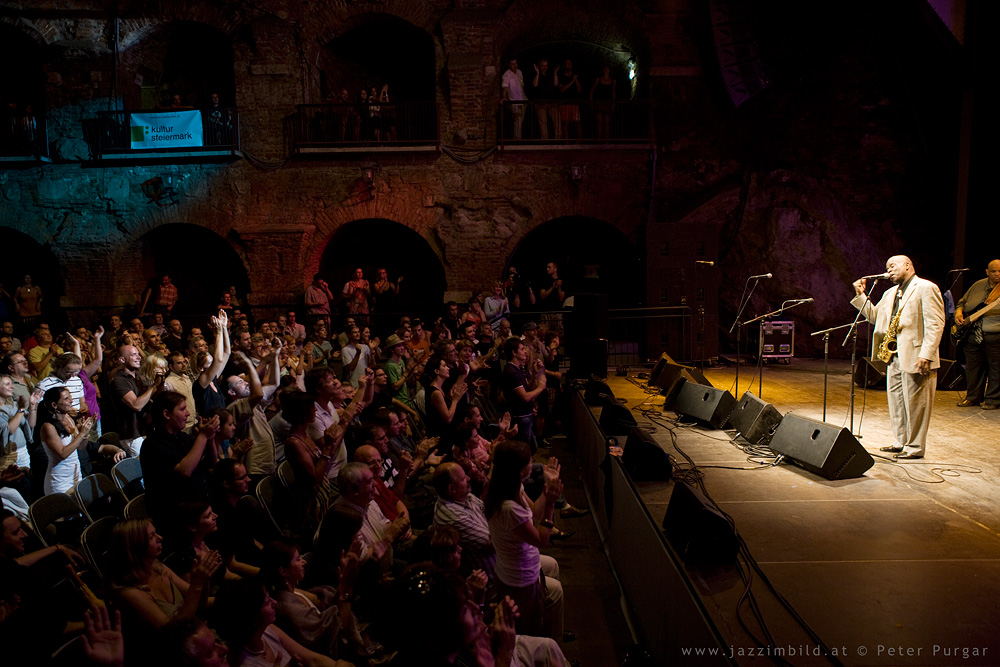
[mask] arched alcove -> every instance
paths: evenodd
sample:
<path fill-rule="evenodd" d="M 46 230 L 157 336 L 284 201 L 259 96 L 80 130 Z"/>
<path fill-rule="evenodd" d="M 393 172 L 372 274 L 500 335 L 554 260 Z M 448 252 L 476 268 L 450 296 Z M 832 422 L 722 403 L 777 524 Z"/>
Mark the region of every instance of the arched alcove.
<path fill-rule="evenodd" d="M 169 104 L 171 95 L 180 94 L 182 105 L 198 108 L 208 106 L 212 92 L 219 93 L 222 106 L 236 106 L 233 47 L 230 37 L 220 30 L 206 24 L 188 21 L 168 22 L 123 54 L 122 68 L 135 72 L 143 77 L 141 87 L 127 86 L 123 90 L 128 108 L 148 108 Z"/>
<path fill-rule="evenodd" d="M 116 290 L 119 294 L 134 294 L 138 297 L 162 275 L 168 274 L 178 289 L 179 300 L 175 308 L 176 314 L 205 315 L 213 312 L 223 291 L 234 285 L 238 294 L 243 297 L 250 289 L 247 267 L 231 244 L 214 232 L 204 227 L 188 223 L 171 223 L 156 228 L 144 234 L 135 241 L 132 248 L 122 256 L 122 265 L 116 267 L 117 275 Z"/>
<path fill-rule="evenodd" d="M 22 285 L 25 274 L 31 274 L 33 284 L 41 288 L 43 296 L 42 309 L 43 320 L 55 326 L 62 326 L 66 320 L 60 306 L 61 297 L 65 295 L 65 281 L 60 263 L 48 245 L 42 245 L 30 236 L 8 227 L 0 227 L 0 242 L 3 248 L 3 260 L 0 264 L 0 281 L 6 294 L 0 295 L 6 311 L 5 317 L 16 322 L 17 314 L 13 299 L 17 288 Z"/>
<path fill-rule="evenodd" d="M 397 222 L 385 219 L 362 219 L 343 225 L 328 239 L 320 261 L 319 273 L 328 281 L 331 290 L 342 305 L 342 301 L 339 297 L 345 283 L 351 279 L 354 270 L 360 267 L 371 284 L 375 284 L 377 268 L 386 268 L 390 281 L 395 282 L 399 276 L 403 276 L 399 298 L 394 307 L 395 315 L 402 313 L 426 317 L 439 312 L 446 286 L 444 270 L 437 255 L 425 239 L 416 232 Z M 375 334 L 383 336 L 389 334 L 398 316 L 391 318 L 386 313 L 386 317 L 377 317 Z M 379 305 L 375 303 L 373 309 L 375 313 L 379 314 Z"/>
<path fill-rule="evenodd" d="M 319 55 L 320 89 L 323 100 L 329 100 L 339 94 L 342 89 L 348 89 L 351 101 L 357 101 L 361 89 L 369 90 L 373 87 L 380 91 L 383 84 L 388 84 L 391 102 L 435 101 L 435 50 L 433 38 L 425 31 L 402 19 L 389 15 L 379 14 L 359 19 L 359 23 L 329 42 Z"/>
<path fill-rule="evenodd" d="M 550 220 L 536 227 L 523 238 L 506 265 L 516 267 L 522 276 L 531 283 L 536 294 L 541 286 L 547 286 L 545 268 L 548 262 L 556 262 L 559 266 L 559 275 L 570 294 L 581 292 L 608 294 L 609 307 L 631 307 L 641 303 L 645 295 L 645 276 L 641 257 L 632 243 L 620 230 L 601 220 L 579 216 L 568 216 Z"/>

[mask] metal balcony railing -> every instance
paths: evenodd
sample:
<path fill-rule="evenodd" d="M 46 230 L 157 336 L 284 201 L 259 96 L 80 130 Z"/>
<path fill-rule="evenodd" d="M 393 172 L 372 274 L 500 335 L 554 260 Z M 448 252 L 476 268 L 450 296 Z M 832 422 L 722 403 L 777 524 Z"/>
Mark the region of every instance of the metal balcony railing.
<path fill-rule="evenodd" d="M 100 112 L 96 122 L 91 124 L 91 142 L 99 156 L 133 154 L 138 157 L 151 152 L 186 152 L 190 153 L 228 151 L 240 151 L 240 136 L 239 113 L 236 108 L 228 108 L 192 110 L 200 112 L 201 120 L 202 140 L 200 146 L 148 148 L 133 148 L 133 130 L 131 120 L 131 114 L 156 114 L 160 111 L 132 110 Z"/>
<path fill-rule="evenodd" d="M 0 118 L 0 157 L 7 158 L 26 158 L 40 159 L 48 157 L 49 152 L 45 117 L 38 115 L 24 115 L 5 112 Z"/>
<path fill-rule="evenodd" d="M 311 150 L 358 147 L 381 148 L 415 146 L 437 146 L 439 142 L 438 115 L 436 102 L 405 102 L 401 103 L 313 104 L 297 106 L 295 114 L 288 119 L 288 129 L 291 138 L 293 151 L 298 152 Z"/>
<path fill-rule="evenodd" d="M 517 145 L 538 144 L 542 145 L 603 144 L 648 144 L 653 142 L 652 104 L 648 101 L 597 101 L 581 100 L 572 102 L 552 100 L 514 101 L 505 100 L 500 103 L 498 117 L 499 141 L 500 145 Z"/>

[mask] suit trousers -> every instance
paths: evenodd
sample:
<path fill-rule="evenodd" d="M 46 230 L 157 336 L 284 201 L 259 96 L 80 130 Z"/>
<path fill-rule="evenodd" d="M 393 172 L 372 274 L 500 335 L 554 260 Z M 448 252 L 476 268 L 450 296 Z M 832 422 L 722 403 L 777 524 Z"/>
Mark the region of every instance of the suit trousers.
<path fill-rule="evenodd" d="M 937 384 L 937 369 L 933 369 L 928 376 L 902 371 L 898 357 L 894 356 L 886 371 L 888 410 L 895 440 L 894 447 L 901 447 L 907 454 L 923 456 L 925 452 L 926 440 Z"/>

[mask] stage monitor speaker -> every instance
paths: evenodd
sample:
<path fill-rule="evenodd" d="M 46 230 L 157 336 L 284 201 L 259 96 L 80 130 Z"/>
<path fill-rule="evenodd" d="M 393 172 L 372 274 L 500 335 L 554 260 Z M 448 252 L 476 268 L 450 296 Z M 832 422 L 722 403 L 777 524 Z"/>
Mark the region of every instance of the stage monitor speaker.
<path fill-rule="evenodd" d="M 672 475 L 672 466 L 669 456 L 652 437 L 646 430 L 634 426 L 630 431 L 622 455 L 622 465 L 633 481 L 668 481 Z"/>
<path fill-rule="evenodd" d="M 610 387 L 597 376 L 591 375 L 585 386 L 584 395 L 584 400 L 587 405 L 602 405 L 607 397 L 615 397 Z"/>
<path fill-rule="evenodd" d="M 668 407 L 676 412 L 693 417 L 709 424 L 715 428 L 720 429 L 724 427 L 737 404 L 736 400 L 729 391 L 702 385 L 685 380 L 678 391 L 675 399 Z"/>
<path fill-rule="evenodd" d="M 827 479 L 833 480 L 859 477 L 875 464 L 872 458 L 848 429 L 793 414 L 786 414 L 775 431 L 769 446 L 773 451 L 795 460 L 800 466 Z"/>
<path fill-rule="evenodd" d="M 676 479 L 663 523 L 663 528 L 669 542 L 687 564 L 723 565 L 733 563 L 740 546 L 732 526 L 726 518 L 704 495 L 697 487 Z"/>
<path fill-rule="evenodd" d="M 953 360 L 941 359 L 937 377 L 937 390 L 948 391 L 967 391 L 967 381 L 964 366 Z"/>
<path fill-rule="evenodd" d="M 884 389 L 886 386 L 886 364 L 879 359 L 862 358 L 855 370 L 854 381 L 859 387 L 876 388 L 880 388 Z"/>
<path fill-rule="evenodd" d="M 741 398 L 737 406 L 729 417 L 729 421 L 749 443 L 756 445 L 767 445 L 770 441 L 775 430 L 782 420 L 782 415 L 773 406 L 747 391 Z"/>
<path fill-rule="evenodd" d="M 592 376 L 603 378 L 607 377 L 609 349 L 607 339 L 579 339 L 571 347 L 569 376 L 573 378 L 584 378 Z"/>
<path fill-rule="evenodd" d="M 630 410 L 612 396 L 606 398 L 603 405 L 599 421 L 600 427 L 605 436 L 620 435 L 627 435 L 636 425 L 636 421 Z"/>

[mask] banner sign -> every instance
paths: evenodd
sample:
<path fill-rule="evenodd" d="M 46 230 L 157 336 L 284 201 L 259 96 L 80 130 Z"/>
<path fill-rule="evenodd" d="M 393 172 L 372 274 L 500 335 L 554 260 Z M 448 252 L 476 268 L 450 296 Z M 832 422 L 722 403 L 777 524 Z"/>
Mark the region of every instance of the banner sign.
<path fill-rule="evenodd" d="M 200 110 L 187 110 L 185 111 L 137 113 L 130 114 L 131 149 L 146 149 L 192 147 L 203 147 L 203 129 Z"/>

